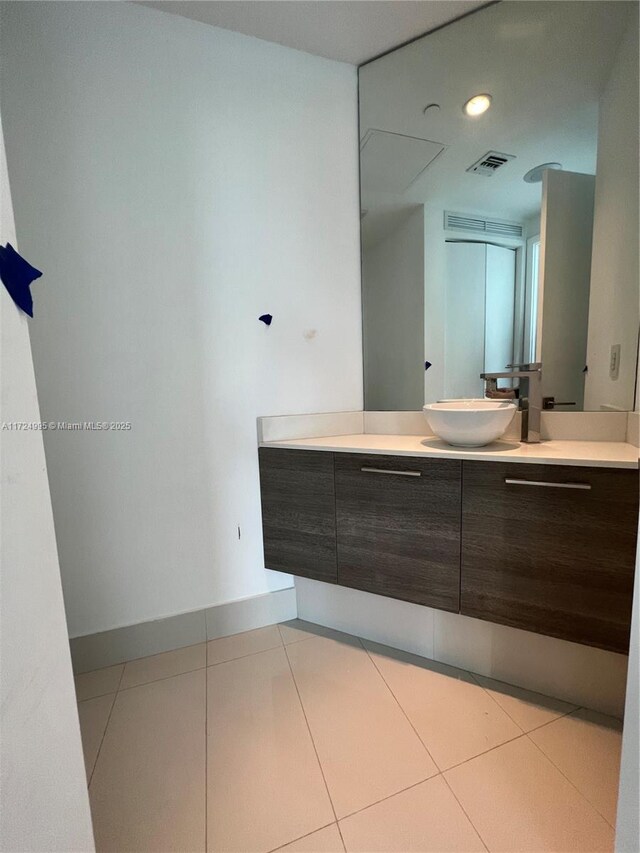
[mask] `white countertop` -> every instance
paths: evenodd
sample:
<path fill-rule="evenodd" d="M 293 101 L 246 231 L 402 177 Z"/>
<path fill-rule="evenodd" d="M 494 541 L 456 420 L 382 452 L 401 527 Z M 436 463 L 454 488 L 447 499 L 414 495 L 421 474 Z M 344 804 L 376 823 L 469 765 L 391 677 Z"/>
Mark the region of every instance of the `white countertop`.
<path fill-rule="evenodd" d="M 337 452 L 344 452 L 486 461 L 511 461 L 521 463 L 529 463 L 638 469 L 638 448 L 623 442 L 554 440 L 544 441 L 539 444 L 525 444 L 508 440 L 501 440 L 480 448 L 455 448 L 432 436 L 408 435 L 353 434 L 310 438 L 304 438 L 264 442 L 260 446 L 267 447 Z"/>

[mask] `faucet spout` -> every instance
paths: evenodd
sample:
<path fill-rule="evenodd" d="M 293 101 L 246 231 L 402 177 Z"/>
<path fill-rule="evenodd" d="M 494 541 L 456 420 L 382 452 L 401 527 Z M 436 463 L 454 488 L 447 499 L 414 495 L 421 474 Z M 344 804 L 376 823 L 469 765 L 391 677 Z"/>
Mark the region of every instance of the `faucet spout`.
<path fill-rule="evenodd" d="M 529 364 L 516 364 L 506 366 L 514 369 L 502 372 L 488 373 L 481 373 L 479 377 L 485 381 L 485 396 L 492 399 L 503 398 L 507 396 L 515 396 L 515 389 L 499 389 L 496 382 L 500 379 L 519 379 L 519 389 L 518 402 L 522 414 L 521 423 L 521 441 L 528 443 L 539 443 L 541 439 L 541 429 L 540 425 L 542 406 L 542 363 L 531 363 Z"/>

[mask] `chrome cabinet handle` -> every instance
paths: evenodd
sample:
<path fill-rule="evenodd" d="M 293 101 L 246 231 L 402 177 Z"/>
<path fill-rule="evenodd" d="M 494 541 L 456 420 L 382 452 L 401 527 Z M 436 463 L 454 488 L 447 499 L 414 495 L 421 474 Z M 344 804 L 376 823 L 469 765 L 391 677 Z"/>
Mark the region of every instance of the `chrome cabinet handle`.
<path fill-rule="evenodd" d="M 414 477 L 420 477 L 422 472 L 416 471 L 405 471 L 386 469 L 382 469 L 371 467 L 361 467 L 361 472 L 372 473 L 387 474 L 394 475 Z"/>
<path fill-rule="evenodd" d="M 532 486 L 570 489 L 587 490 L 591 490 L 592 486 L 586 483 L 564 483 L 518 479 L 505 478 L 505 484 Z"/>

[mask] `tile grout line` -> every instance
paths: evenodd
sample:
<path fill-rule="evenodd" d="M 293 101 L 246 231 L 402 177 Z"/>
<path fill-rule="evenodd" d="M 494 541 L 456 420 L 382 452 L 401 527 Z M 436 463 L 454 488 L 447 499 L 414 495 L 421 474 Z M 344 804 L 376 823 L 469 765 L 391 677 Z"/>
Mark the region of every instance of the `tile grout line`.
<path fill-rule="evenodd" d="M 233 634 L 210 638 L 206 637 L 202 640 L 184 646 L 168 649 L 148 655 L 144 655 L 94 668 L 80 672 L 73 671 L 74 678 L 118 666 L 125 666 L 129 663 L 132 663 L 150 658 L 181 651 L 203 645 L 208 646 L 208 643 L 221 639 L 226 639 L 270 627 L 278 627 L 280 623 L 271 623 L 270 625 L 260 626 L 260 627 L 237 632 Z M 107 693 L 100 695 L 106 695 L 112 691 L 107 691 Z M 305 637 L 300 639 L 309 639 Z"/>
<path fill-rule="evenodd" d="M 144 660 L 146 658 L 138 658 L 122 663 L 123 670 L 119 678 L 118 686 L 114 690 L 110 690 L 81 700 L 77 700 L 78 704 L 109 695 L 113 695 L 147 685 L 185 674 L 219 666 L 269 651 L 285 647 L 284 640 L 282 644 L 259 650 L 225 660 L 209 664 L 208 661 L 208 650 L 206 650 L 206 658 L 207 662 L 204 666 L 200 666 L 184 670 L 168 675 L 155 678 L 125 687 L 121 686 L 124 676 L 124 670 L 127 664 L 140 660 Z M 317 638 L 316 635 L 293 642 L 295 643 Z M 208 640 L 204 645 L 206 646 L 208 642 L 213 642 Z M 199 643 L 193 645 L 200 645 Z"/>
<path fill-rule="evenodd" d="M 205 668 L 210 668 L 246 658 L 258 654 L 262 654 L 266 652 L 281 648 L 284 644 L 280 644 L 251 652 L 221 661 L 214 663 L 207 663 Z M 208 660 L 208 652 L 207 654 L 207 662 Z"/>
<path fill-rule="evenodd" d="M 578 712 L 583 710 L 587 711 L 590 710 L 580 706 L 575 706 L 572 710 L 564 713 L 553 719 L 533 728 L 528 731 L 537 731 L 554 723 L 558 720 L 563 718 L 567 716 L 571 716 Z"/>
<path fill-rule="evenodd" d="M 87 788 L 89 791 L 104 742 L 108 728 L 115 706 L 123 676 L 124 676 L 125 665 L 124 664 L 119 678 L 115 693 L 113 695 L 113 699 L 99 746 L 93 766 L 87 784 Z"/>
<path fill-rule="evenodd" d="M 183 651 L 186 649 L 191 649 L 197 646 L 208 643 L 206 639 L 184 646 L 181 646 L 163 651 L 140 656 L 120 662 L 126 666 L 129 663 L 134 663 L 141 660 L 145 660 L 152 657 L 158 657 L 162 655 Z M 90 670 L 87 672 L 99 671 L 99 669 L 109 668 L 111 664 L 106 667 L 102 667 L 97 670 Z"/>
<path fill-rule="evenodd" d="M 267 649 L 263 649 L 223 661 L 193 668 L 174 673 L 170 675 L 155 678 L 132 685 L 128 687 L 118 688 L 116 692 L 125 692 L 139 687 L 143 687 L 149 684 L 156 683 L 186 674 L 215 667 L 247 658 L 252 656 L 281 648 L 281 646 L 274 646 Z M 110 695 L 108 693 L 100 695 Z M 100 698 L 96 696 L 90 698 Z M 80 700 L 84 702 L 89 700 Z"/>
<path fill-rule="evenodd" d="M 521 732 L 521 733 L 492 747 L 444 769 L 443 774 L 460 767 L 469 762 L 486 755 L 510 743 L 512 743 L 527 736 L 525 732 Z"/>
<path fill-rule="evenodd" d="M 280 846 L 275 848 L 272 848 L 265 853 L 277 853 L 289 845 L 309 837 L 315 833 L 334 825 L 338 825 L 336 821 L 326 824 L 313 830 L 310 832 L 291 840 Z"/>
<path fill-rule="evenodd" d="M 361 644 L 376 670 L 385 684 L 412 728 L 429 756 L 438 770 L 438 773 L 407 788 L 384 799 L 388 799 L 425 782 L 433 778 L 440 776 L 445 784 L 460 807 L 483 846 L 488 852 L 488 848 L 484 840 L 462 804 L 452 789 L 439 766 L 430 752 L 402 706 L 390 687 L 364 644 L 360 639 Z M 378 801 L 383 802 L 384 800 Z M 370 806 L 364 807 L 369 808 Z"/>
<path fill-rule="evenodd" d="M 152 684 L 156 683 L 187 674 L 207 669 L 208 667 L 205 666 L 195 667 L 195 668 L 182 671 L 158 678 L 156 678 L 126 687 L 121 687 L 117 693 L 122 693 Z"/>
<path fill-rule="evenodd" d="M 381 671 L 373 659 L 369 651 L 360 638 L 358 638 L 368 658 L 384 684 L 391 695 L 407 721 L 423 746 L 427 754 L 433 763 L 439 774 L 443 772 L 416 729 L 408 715 L 397 697 L 384 677 Z"/>
<path fill-rule="evenodd" d="M 615 832 L 615 828 L 613 825 L 572 781 L 543 749 L 529 736 L 534 732 L 538 731 L 568 716 L 572 716 L 582 710 L 590 710 L 579 706 L 575 707 L 540 725 L 526 731 L 520 726 L 506 709 L 504 709 L 487 688 L 475 679 L 474 673 L 470 673 L 477 685 L 485 691 L 514 723 L 522 730 L 523 734 L 560 773 L 574 788 L 583 798 L 602 818 Z M 460 766 L 466 761 L 447 769 L 450 770 Z M 518 737 L 505 741 L 506 744 L 518 739 Z M 484 753 L 480 753 L 481 756 L 493 750 L 488 750 Z M 505 745 L 501 743 L 499 746 Z M 499 748 L 495 746 L 493 749 Z"/>
<path fill-rule="evenodd" d="M 615 827 L 599 810 L 577 786 L 562 770 L 540 746 L 526 733 L 527 738 L 541 754 L 562 776 L 576 791 L 584 800 L 605 822 L 615 833 Z"/>
<path fill-rule="evenodd" d="M 334 815 L 336 828 L 340 838 L 344 853 L 346 853 L 346 847 L 337 815 L 318 753 L 301 697 L 289 657 L 285 640 L 280 627 L 280 623 L 278 623 L 278 629 L 282 642 L 282 644 L 300 704 L 319 767 L 325 786 L 331 807 Z M 306 640 L 315 638 L 322 635 L 312 635 L 309 637 L 303 637 L 289 645 Z"/>
<path fill-rule="evenodd" d="M 376 665 L 367 648 L 363 644 L 363 647 L 370 658 L 374 666 L 379 673 L 389 690 L 411 726 L 427 752 L 438 769 L 439 774 L 444 775 L 444 773 L 448 772 L 467 763 L 472 760 L 488 753 L 520 738 L 526 735 L 527 733 L 523 731 L 519 725 L 513 721 L 519 730 L 520 728 L 520 733 L 514 737 L 504 741 L 490 748 L 468 758 L 458 763 L 445 768 L 440 769 L 439 765 L 429 751 L 426 745 L 399 701 L 386 681 L 382 673 Z M 482 685 L 476 683 L 476 685 L 483 690 Z M 504 713 L 512 719 L 505 710 Z M 460 670 L 463 672 L 468 672 L 465 670 Z M 472 675 L 472 672 L 467 674 Z M 445 664 L 443 665 L 447 666 L 449 665 Z"/>
<path fill-rule="evenodd" d="M 465 815 L 471 826 L 481 842 L 485 850 L 489 851 L 489 847 L 482 836 L 480 832 L 471 819 L 464 806 L 461 802 L 443 773 L 442 774 L 442 779 L 456 801 Z"/>
<path fill-rule="evenodd" d="M 485 692 L 525 735 L 531 731 L 535 731 L 553 723 L 557 720 L 572 714 L 581 709 L 579 706 L 573 706 L 571 710 L 564 712 L 553 718 L 553 719 L 527 730 L 523 729 L 522 727 L 509 712 L 506 708 L 503 707 L 493 695 L 491 691 L 477 680 L 475 673 L 465 670 L 472 678 L 477 686 L 484 690 Z M 521 688 L 516 685 L 511 685 L 521 690 L 536 694 L 536 691 L 528 691 L 527 688 Z M 546 694 L 537 694 L 546 698 L 553 699 L 557 697 L 547 697 Z M 485 678 L 489 678 L 489 676 L 479 676 Z M 503 683 L 507 684 L 507 682 L 498 682 Z M 565 704 L 573 704 L 568 702 Z M 559 701 L 566 701 L 564 700 L 556 700 Z"/>
<path fill-rule="evenodd" d="M 550 720 L 525 731 L 525 734 L 530 734 L 531 732 L 538 731 L 568 716 L 572 716 L 575 712 L 583 709 L 579 708 L 575 708 L 575 709 L 571 711 L 565 712 Z"/>
<path fill-rule="evenodd" d="M 284 646 L 294 645 L 298 643 L 315 639 L 326 639 L 338 641 L 340 639 L 325 634 L 308 632 L 309 636 L 306 636 L 291 640 L 287 643 L 284 638 L 281 631 L 282 642 Z M 328 626 L 319 626 L 336 633 L 359 639 L 357 636 Z M 283 624 L 287 628 L 286 623 L 276 623 L 278 628 Z M 304 628 L 295 629 L 303 631 L 307 629 Z M 318 623 L 308 623 L 311 624 L 320 624 Z"/>
<path fill-rule="evenodd" d="M 346 846 L 340 825 L 340 823 L 337 818 L 337 814 L 336 816 L 336 827 L 339 835 L 343 850 L 346 853 Z"/>
<path fill-rule="evenodd" d="M 83 699 L 78 699 L 76 691 L 76 701 L 78 705 L 91 701 L 98 698 L 102 698 L 109 695 L 115 695 L 118 691 L 117 686 L 115 689 L 106 691 L 105 692 L 90 696 Z"/>
<path fill-rule="evenodd" d="M 427 782 L 442 776 L 443 775 L 440 771 L 431 777 L 427 777 L 411 784 L 406 787 L 385 796 L 379 799 L 343 816 L 340 820 L 346 820 L 386 801 L 402 794 Z"/>
<path fill-rule="evenodd" d="M 450 767 L 441 769 L 432 755 L 365 645 L 363 639 L 355 635 L 351 635 L 364 651 L 431 759 L 438 772 L 407 787 L 380 799 L 342 817 L 342 821 L 440 775 L 479 838 L 484 848 L 488 850 L 484 840 L 450 785 L 444 774 L 488 753 L 524 737 L 535 746 L 538 751 L 561 775 L 596 814 L 613 830 L 613 825 L 533 739 L 532 734 L 568 716 L 574 716 L 582 710 L 590 710 L 578 705 L 546 722 L 526 731 L 498 701 L 487 688 L 476 679 L 475 674 L 466 670 L 461 670 L 470 676 L 474 684 L 484 691 L 521 732 L 516 736 Z M 334 821 L 288 842 L 284 846 L 293 843 L 335 824 L 345 851 L 346 847 L 337 815 L 319 756 L 288 653 L 287 646 L 312 639 L 320 639 L 323 635 L 309 635 L 286 645 L 279 623 L 275 623 L 280 641 L 280 645 L 242 655 L 209 665 L 208 641 L 205 642 L 205 666 L 181 672 L 122 688 L 126 668 L 129 661 L 123 663 L 101 740 L 87 785 L 90 788 L 119 693 L 204 669 L 205 673 L 205 834 L 205 851 L 208 843 L 208 669 L 225 663 L 229 663 L 279 648 L 283 648 L 285 654 L 325 787 L 334 816 Z M 111 695 L 108 691 L 82 700 L 78 704 Z M 270 851 L 274 853 L 281 849 L 282 845 Z"/>
<path fill-rule="evenodd" d="M 337 816 L 330 793 L 329 789 L 319 757 L 308 719 L 303 704 L 287 650 L 287 646 L 300 642 L 316 638 L 323 635 L 313 635 L 306 637 L 302 637 L 287 644 L 281 630 L 281 623 L 277 623 L 278 630 L 282 641 L 282 646 L 284 650 L 296 691 L 314 750 L 318 764 L 325 786 L 332 810 L 335 818 L 334 822 L 311 832 L 306 835 L 288 842 L 290 844 L 329 826 L 335 825 L 339 834 L 344 853 L 346 853 L 346 848 Z"/>
<path fill-rule="evenodd" d="M 158 657 L 161 655 L 168 654 L 201 645 L 205 645 L 206 657 L 207 662 L 204 667 L 197 667 L 184 671 L 185 673 L 199 670 L 199 669 L 226 663 L 266 651 L 272 650 L 281 646 L 274 646 L 270 648 L 248 653 L 247 654 L 210 664 L 208 662 L 208 644 L 219 639 L 227 639 L 233 636 L 237 636 L 242 633 L 249 633 L 247 632 L 238 632 L 238 634 L 209 639 L 187 646 L 180 647 L 151 655 L 147 655 L 113 664 L 106 667 L 101 667 L 74 674 L 74 679 L 86 675 L 116 666 L 121 666 L 126 667 L 128 663 L 133 663 L 153 657 Z M 123 688 L 119 686 L 112 690 L 107 690 L 103 693 L 96 694 L 77 701 L 82 702 L 119 692 L 120 690 L 124 690 L 161 680 L 173 676 L 164 676 L 160 678 Z M 281 623 L 273 623 L 273 627 L 277 628 L 280 635 L 282 646 L 290 645 L 313 639 L 322 638 L 326 638 L 321 634 L 313 634 L 307 637 L 303 637 L 286 643 L 279 628 Z M 119 680 L 119 685 L 122 680 L 122 674 Z M 183 674 L 183 672 L 179 672 L 175 675 Z M 248 629 L 251 630 L 261 630 L 259 629 Z M 272 626 L 262 626 L 266 628 Z"/>
<path fill-rule="evenodd" d="M 95 771 L 102 748 L 106 733 L 111 717 L 117 696 L 114 692 L 109 712 L 105 726 L 96 755 L 87 783 L 87 788 L 89 791 Z"/>
<path fill-rule="evenodd" d="M 486 688 L 477 680 L 472 672 L 465 670 L 471 678 L 474 684 L 482 690 L 500 710 L 504 714 L 509 718 L 522 734 L 526 734 L 525 730 L 522 727 L 512 716 L 506 709 L 505 710 L 487 688 Z M 513 740 L 516 738 L 512 738 L 509 740 Z"/>
<path fill-rule="evenodd" d="M 322 765 L 320 760 L 315 742 L 297 683 L 291 662 L 287 651 L 287 647 L 283 645 L 284 651 L 296 692 L 305 721 L 309 735 L 324 784 L 338 830 L 342 840 L 342 835 L 339 828 L 337 815 Z"/>
<path fill-rule="evenodd" d="M 364 649 L 374 667 L 378 672 L 381 678 L 394 698 L 399 707 L 409 723 L 439 772 L 435 775 L 440 775 L 447 787 L 465 815 L 474 831 L 487 851 L 489 849 L 478 829 L 473 822 L 464 807 L 451 787 L 435 759 L 431 754 L 423 740 L 396 696 L 389 685 L 373 659 L 369 651 L 361 641 Z M 524 733 L 521 734 L 516 737 L 522 737 Z M 449 770 L 454 768 L 446 768 Z M 472 760 L 467 758 L 467 761 Z"/>

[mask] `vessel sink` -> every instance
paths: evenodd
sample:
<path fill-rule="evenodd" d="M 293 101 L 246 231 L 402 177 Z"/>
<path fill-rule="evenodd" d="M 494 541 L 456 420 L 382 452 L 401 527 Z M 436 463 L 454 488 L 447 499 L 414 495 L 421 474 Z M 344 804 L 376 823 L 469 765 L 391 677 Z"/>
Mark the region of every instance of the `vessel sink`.
<path fill-rule="evenodd" d="M 482 400 L 470 399 L 427 404 L 423 408 L 424 414 L 433 433 L 444 441 L 454 446 L 471 447 L 485 446 L 502 436 L 513 419 L 517 410 L 516 404 L 506 401 Z"/>

